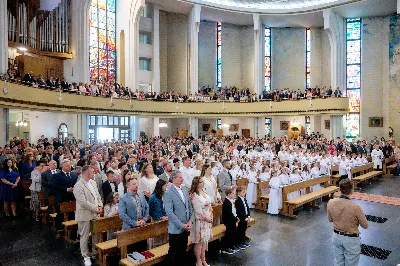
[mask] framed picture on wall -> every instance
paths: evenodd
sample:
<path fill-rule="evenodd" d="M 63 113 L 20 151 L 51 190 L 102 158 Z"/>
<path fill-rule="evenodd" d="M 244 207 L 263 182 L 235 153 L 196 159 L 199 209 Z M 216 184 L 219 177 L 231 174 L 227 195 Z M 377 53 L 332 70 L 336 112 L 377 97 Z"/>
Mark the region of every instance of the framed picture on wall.
<path fill-rule="evenodd" d="M 210 124 L 202 124 L 202 131 L 208 132 L 208 131 L 210 128 Z"/>
<path fill-rule="evenodd" d="M 290 125 L 290 121 L 280 121 L 280 130 L 288 130 Z"/>
<path fill-rule="evenodd" d="M 325 129 L 330 130 L 330 120 L 326 120 L 324 121 L 325 127 Z"/>
<path fill-rule="evenodd" d="M 369 127 L 383 127 L 383 117 L 369 117 Z"/>
<path fill-rule="evenodd" d="M 230 124 L 229 127 L 229 131 L 232 132 L 237 132 L 239 129 L 239 124 Z"/>

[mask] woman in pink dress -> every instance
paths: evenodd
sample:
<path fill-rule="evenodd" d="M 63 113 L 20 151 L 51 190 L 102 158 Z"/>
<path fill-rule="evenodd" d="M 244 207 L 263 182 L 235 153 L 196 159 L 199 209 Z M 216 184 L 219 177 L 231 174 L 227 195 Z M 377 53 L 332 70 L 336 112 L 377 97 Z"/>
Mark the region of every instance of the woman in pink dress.
<path fill-rule="evenodd" d="M 204 190 L 204 184 L 202 178 L 197 176 L 193 179 L 190 191 L 190 197 L 193 208 L 193 223 L 192 228 L 190 234 L 190 239 L 193 244 L 194 242 L 194 251 L 196 258 L 196 266 L 209 266 L 206 262 L 205 256 L 205 252 L 208 247 L 208 242 L 212 236 L 213 213 L 210 199 Z"/>

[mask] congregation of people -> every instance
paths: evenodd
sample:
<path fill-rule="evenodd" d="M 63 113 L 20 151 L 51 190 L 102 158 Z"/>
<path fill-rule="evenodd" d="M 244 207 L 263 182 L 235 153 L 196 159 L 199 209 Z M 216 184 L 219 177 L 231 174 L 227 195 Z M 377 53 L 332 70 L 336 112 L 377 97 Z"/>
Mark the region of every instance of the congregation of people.
<path fill-rule="evenodd" d="M 209 135 L 204 138 L 151 137 L 141 136 L 139 141 L 98 143 L 85 144 L 81 141 L 42 137 L 35 143 L 14 138 L 0 150 L 1 177 L 0 200 L 4 202 L 4 212 L 6 216 L 17 216 L 23 202 L 24 192 L 21 188 L 21 183 L 32 183 L 29 187 L 31 197 L 30 206 L 34 219 L 38 220 L 41 203 L 38 196 L 41 191 L 47 204 L 51 196 L 55 198 L 56 212 L 55 226 L 58 238 L 62 236 L 62 223 L 64 218 L 59 209 L 62 202 L 76 201 L 76 213 L 70 213 L 69 219 L 78 221 L 81 252 L 86 265 L 91 265 L 88 244 L 91 220 L 100 216 L 109 217 L 118 214 L 123 223 L 121 230 L 143 226 L 152 221 L 168 220 L 168 236 L 154 240 L 154 245 L 170 243 L 169 258 L 171 265 L 184 265 L 188 236 L 195 245 L 194 250 L 197 265 L 208 265 L 205 256 L 209 241 L 212 237 L 212 226 L 221 222 L 226 226 L 223 253 L 231 255 L 250 246 L 245 234 L 248 220 L 257 200 L 257 182 L 269 180 L 270 188 L 266 193 L 270 194 L 268 209 L 269 214 L 276 215 L 282 207 L 282 187 L 328 174 L 332 166 L 338 165 L 341 179 L 352 178 L 349 174 L 351 168 L 368 163 L 368 157 L 377 169 L 382 169 L 382 159 L 394 155 L 398 163 L 400 156 L 400 145 L 393 148 L 391 140 L 363 139 L 359 136 L 351 141 L 339 138 L 330 141 L 318 134 L 313 134 L 292 141 L 285 136 L 278 138 L 237 138 L 230 136 L 219 139 Z M 212 206 L 222 203 L 222 220 L 213 218 Z M 247 187 L 237 186 L 238 179 L 248 179 Z M 304 191 L 297 191 L 290 194 L 290 199 L 303 195 Z M 109 239 L 116 237 L 113 230 L 106 233 Z M 317 191 L 321 186 L 315 185 L 310 190 Z"/>
<path fill-rule="evenodd" d="M 88 96 L 96 96 L 126 99 L 161 101 L 184 102 L 215 102 L 219 101 L 236 102 L 278 101 L 336 97 L 342 97 L 342 92 L 338 87 L 334 90 L 330 87 L 323 86 L 321 88 L 317 86 L 303 90 L 295 90 L 287 88 L 269 91 L 265 91 L 261 94 L 251 93 L 249 88 L 240 89 L 234 86 L 216 87 L 208 85 L 199 87 L 199 90 L 193 94 L 178 93 L 173 89 L 167 92 L 162 92 L 158 93 L 149 91 L 139 90 L 134 91 L 127 87 L 121 84 L 104 79 L 94 80 L 89 83 L 82 82 L 76 83 L 77 82 L 70 83 L 64 78 L 59 78 L 49 77 L 46 81 L 41 73 L 37 76 L 31 71 L 18 78 L 14 68 L 10 67 L 6 74 L 2 78 L 7 81 L 14 82 L 20 82 L 25 85 L 41 88 L 45 88 Z"/>

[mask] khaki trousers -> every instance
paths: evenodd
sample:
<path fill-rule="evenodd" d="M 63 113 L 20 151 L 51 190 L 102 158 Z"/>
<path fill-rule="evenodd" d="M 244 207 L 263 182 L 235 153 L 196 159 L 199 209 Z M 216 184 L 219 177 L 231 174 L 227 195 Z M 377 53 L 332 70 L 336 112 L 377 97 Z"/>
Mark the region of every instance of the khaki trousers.
<path fill-rule="evenodd" d="M 80 236 L 80 245 L 81 253 L 84 258 L 87 257 L 89 257 L 89 249 L 88 244 L 89 240 L 90 228 L 90 221 L 78 221 L 78 233 Z M 97 244 L 97 239 L 96 235 L 92 235 L 92 251 L 94 252 L 96 251 L 95 247 L 96 242 Z"/>

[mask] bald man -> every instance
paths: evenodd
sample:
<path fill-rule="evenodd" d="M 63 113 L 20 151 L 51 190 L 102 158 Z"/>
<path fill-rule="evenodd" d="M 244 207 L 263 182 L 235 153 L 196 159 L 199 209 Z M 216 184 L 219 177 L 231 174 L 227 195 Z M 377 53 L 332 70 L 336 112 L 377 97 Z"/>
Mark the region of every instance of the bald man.
<path fill-rule="evenodd" d="M 54 174 L 58 173 L 59 171 L 57 168 L 57 162 L 54 160 L 52 160 L 48 163 L 49 169 L 43 172 L 41 178 L 42 179 L 43 195 L 47 205 L 48 201 L 48 197 L 52 195 L 53 195 L 52 189 L 53 175 Z"/>

